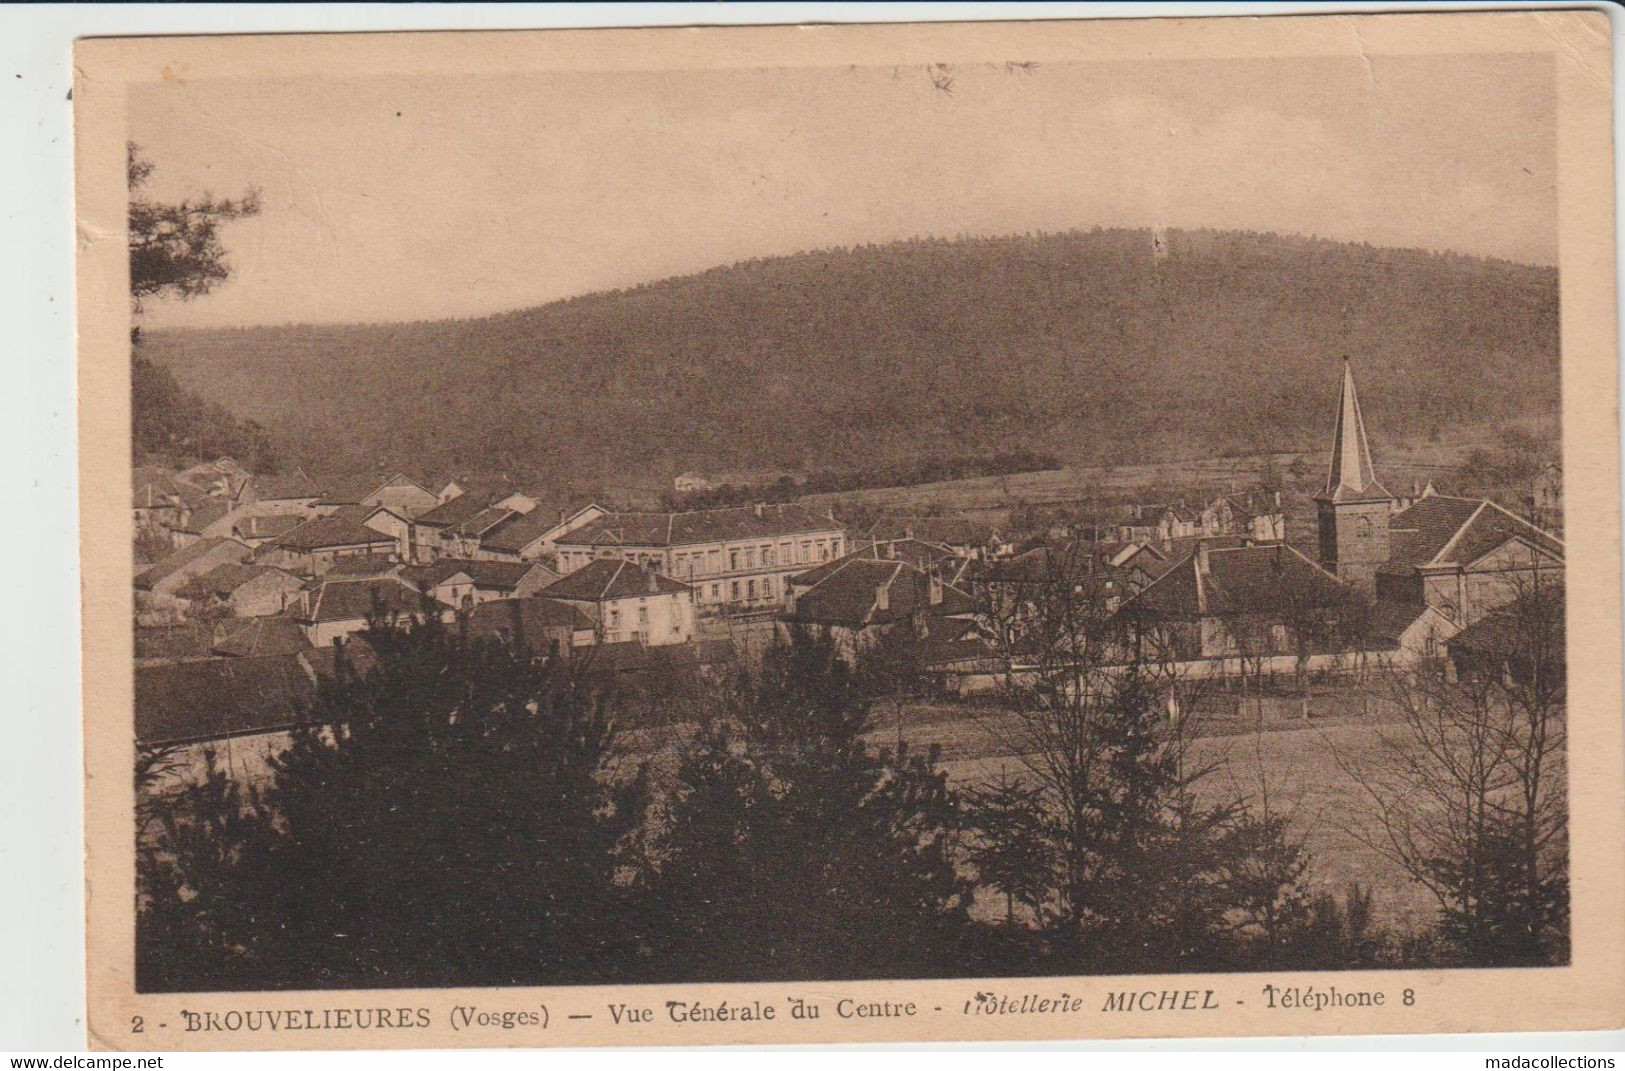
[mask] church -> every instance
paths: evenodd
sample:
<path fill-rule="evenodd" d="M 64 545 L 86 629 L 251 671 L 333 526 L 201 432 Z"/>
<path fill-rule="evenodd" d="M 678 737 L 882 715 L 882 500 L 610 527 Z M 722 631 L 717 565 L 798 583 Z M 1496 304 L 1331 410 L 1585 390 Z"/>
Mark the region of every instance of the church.
<path fill-rule="evenodd" d="M 1327 479 L 1316 496 L 1320 563 L 1344 582 L 1388 609 L 1433 609 L 1460 631 L 1533 588 L 1562 588 L 1564 573 L 1564 545 L 1556 536 L 1490 500 L 1437 494 L 1430 487 L 1411 503 L 1392 495 L 1376 477 L 1352 368 L 1345 359 Z"/>

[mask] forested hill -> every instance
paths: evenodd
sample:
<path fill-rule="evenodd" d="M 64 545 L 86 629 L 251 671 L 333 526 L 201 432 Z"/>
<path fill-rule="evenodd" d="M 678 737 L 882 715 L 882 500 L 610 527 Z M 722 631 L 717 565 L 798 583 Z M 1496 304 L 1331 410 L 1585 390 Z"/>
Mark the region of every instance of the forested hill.
<path fill-rule="evenodd" d="M 325 471 L 344 466 L 499 472 L 551 480 L 662 481 L 679 470 L 818 469 L 1027 447 L 1073 462 L 1108 462 L 1322 445 L 1329 433 L 1341 355 L 1355 360 L 1369 430 L 1385 437 L 1424 435 L 1463 424 L 1556 413 L 1558 401 L 1558 278 L 1554 268 L 1254 233 L 1170 232 L 1159 246 L 1147 230 L 1100 230 L 991 239 L 922 240 L 745 262 L 629 290 L 600 293 L 488 318 L 434 322 L 147 332 L 143 349 L 195 391 L 273 429 L 285 455 Z"/>

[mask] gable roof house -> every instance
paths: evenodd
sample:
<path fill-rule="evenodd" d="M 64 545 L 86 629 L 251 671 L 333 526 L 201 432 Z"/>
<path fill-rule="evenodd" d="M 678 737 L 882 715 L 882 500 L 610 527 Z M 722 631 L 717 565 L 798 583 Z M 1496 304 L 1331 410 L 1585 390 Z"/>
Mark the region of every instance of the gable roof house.
<path fill-rule="evenodd" d="M 173 529 L 182 523 L 186 514 L 207 498 L 203 493 L 178 481 L 167 470 L 154 466 L 138 466 L 133 471 L 133 516 L 137 528 Z"/>
<path fill-rule="evenodd" d="M 1126 601 L 1114 616 L 1129 643 L 1138 643 L 1147 656 L 1164 662 L 1255 655 L 1294 653 L 1294 629 L 1307 629 L 1311 617 L 1351 607 L 1347 588 L 1337 578 L 1288 544 L 1212 547 L 1200 541 L 1169 570 Z"/>
<path fill-rule="evenodd" d="M 399 577 L 380 577 L 365 579 L 327 581 L 305 591 L 301 606 L 290 611 L 314 646 L 323 647 L 367 628 L 370 616 L 402 622 L 429 617 L 447 621 L 453 617 L 453 608 L 435 598 L 432 594 L 419 591 Z"/>
<path fill-rule="evenodd" d="M 282 513 L 260 514 L 251 509 L 233 521 L 231 536 L 255 548 L 281 537 L 308 519 L 308 515 L 296 513 Z"/>
<path fill-rule="evenodd" d="M 537 508 L 537 500 L 504 484 L 472 485 L 462 493 L 423 512 L 413 519 L 412 536 L 413 558 L 422 563 L 439 557 L 474 558 L 484 536 L 516 517 L 529 514 Z"/>
<path fill-rule="evenodd" d="M 178 549 L 135 576 L 133 585 L 138 591 L 160 596 L 175 596 L 188 581 L 223 564 L 245 562 L 252 552 L 246 545 L 233 539 L 211 537 L 197 540 Z"/>
<path fill-rule="evenodd" d="M 1394 514 L 1389 521 L 1389 557 L 1376 571 L 1376 591 L 1380 601 L 1429 605 L 1460 628 L 1464 628 L 1537 586 L 1562 587 L 1564 572 L 1564 546 L 1560 539 L 1487 499 L 1472 499 L 1427 494 L 1409 507 Z"/>
<path fill-rule="evenodd" d="M 262 564 L 226 562 L 187 581 L 176 593 L 196 605 L 225 608 L 238 617 L 255 617 L 281 613 L 291 602 L 296 602 L 304 586 L 301 579 L 286 571 Z"/>
<path fill-rule="evenodd" d="M 970 594 L 946 582 L 937 570 L 923 569 L 906 561 L 878 559 L 853 555 L 790 578 L 790 595 L 780 619 L 783 626 L 803 626 L 832 637 L 844 657 L 851 659 L 894 629 L 905 628 L 924 641 L 946 646 L 976 633 L 975 604 Z"/>
<path fill-rule="evenodd" d="M 215 659 L 136 667 L 134 685 L 135 740 L 144 745 L 175 745 L 284 731 L 297 724 L 315 696 L 315 677 L 292 654 L 238 658 Z"/>
<path fill-rule="evenodd" d="M 1566 598 L 1560 587 L 1524 593 L 1454 635 L 1446 645 L 1457 680 L 1469 681 L 1487 679 L 1521 690 L 1525 702 L 1559 703 L 1566 694 Z"/>
<path fill-rule="evenodd" d="M 467 615 L 467 628 L 474 637 L 493 637 L 508 645 L 516 645 L 529 653 L 555 657 L 568 655 L 575 648 L 592 645 L 595 640 L 595 622 L 578 605 L 542 596 L 491 599 L 476 605 Z"/>
<path fill-rule="evenodd" d="M 653 646 L 692 642 L 695 636 L 694 590 L 686 584 L 621 558 L 598 559 L 540 590 L 540 595 L 577 606 L 590 618 L 601 635 L 601 642 L 612 643 L 630 640 Z"/>
<path fill-rule="evenodd" d="M 231 537 L 238 521 L 249 512 L 247 506 L 233 504 L 225 499 L 209 497 L 201 500 L 195 505 L 181 511 L 178 520 L 168 526 L 173 544 L 177 546 L 183 546 L 201 539 Z"/>
<path fill-rule="evenodd" d="M 605 515 L 609 512 L 594 503 L 568 513 L 561 509 L 555 517 L 539 508 L 526 513 L 510 517 L 484 532 L 474 556 L 496 560 L 538 561 L 551 558 L 555 552 L 558 539 Z"/>
<path fill-rule="evenodd" d="M 357 557 L 389 557 L 397 552 L 396 540 L 374 528 L 338 516 L 318 516 L 302 523 L 276 539 L 262 544 L 255 553 L 255 559 L 262 564 L 271 565 L 308 577 L 323 575 L 338 560 Z"/>
<path fill-rule="evenodd" d="M 466 609 L 479 603 L 496 599 L 521 598 L 535 594 L 559 579 L 557 574 L 542 564 L 534 562 L 511 562 L 476 559 L 439 558 L 432 562 L 409 566 L 401 570 L 401 578 L 415 588 L 429 592 L 441 601 L 460 609 Z"/>
<path fill-rule="evenodd" d="M 410 520 L 438 504 L 438 494 L 405 474 L 397 473 L 386 478 L 366 475 L 342 477 L 325 481 L 327 486 L 316 504 L 317 509 L 351 505 L 383 506 Z"/>
<path fill-rule="evenodd" d="M 312 645 L 297 621 L 284 613 L 267 616 L 249 618 L 233 627 L 227 627 L 211 649 L 212 654 L 229 657 L 254 657 L 297 654 L 312 649 Z"/>
<path fill-rule="evenodd" d="M 884 543 L 912 540 L 944 546 L 963 558 L 979 558 L 987 555 L 989 547 L 1003 542 L 992 527 L 983 523 L 956 517 L 887 517 L 874 524 L 866 535 L 871 542 Z"/>
<path fill-rule="evenodd" d="M 314 481 L 301 469 L 296 468 L 291 474 L 253 475 L 246 483 L 243 494 L 244 502 L 252 506 L 255 513 L 261 515 L 294 513 L 305 514 L 313 512 L 322 492 Z"/>

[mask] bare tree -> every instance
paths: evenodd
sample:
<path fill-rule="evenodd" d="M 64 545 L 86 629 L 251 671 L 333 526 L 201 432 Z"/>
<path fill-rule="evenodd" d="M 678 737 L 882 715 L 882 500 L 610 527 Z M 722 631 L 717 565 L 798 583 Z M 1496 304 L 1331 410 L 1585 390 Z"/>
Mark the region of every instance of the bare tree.
<path fill-rule="evenodd" d="M 1563 773 L 1566 732 L 1566 674 L 1561 583 L 1535 569 L 1510 580 L 1518 594 L 1507 604 L 1453 639 L 1452 656 L 1384 672 L 1374 687 L 1399 715 L 1393 730 L 1382 732 L 1372 755 L 1337 750 L 1337 761 L 1363 791 L 1367 825 L 1349 829 L 1350 834 L 1396 863 L 1435 898 L 1440 908 L 1440 932 L 1466 961 L 1483 965 L 1566 962 L 1568 905 L 1566 796 Z"/>

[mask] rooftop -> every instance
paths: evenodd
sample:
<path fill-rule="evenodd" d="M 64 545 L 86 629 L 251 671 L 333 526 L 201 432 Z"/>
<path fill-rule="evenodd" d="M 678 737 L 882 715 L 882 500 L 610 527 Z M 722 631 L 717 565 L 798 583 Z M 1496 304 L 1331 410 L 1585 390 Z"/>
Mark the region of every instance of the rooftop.
<path fill-rule="evenodd" d="M 612 513 L 594 520 L 559 539 L 559 545 L 608 545 L 673 546 L 729 540 L 778 537 L 789 534 L 843 532 L 844 526 L 827 512 L 797 503 L 786 503 L 669 513 Z"/>
<path fill-rule="evenodd" d="M 558 580 L 539 593 L 548 597 L 598 601 L 662 594 L 682 593 L 691 590 L 689 586 L 658 573 L 642 569 L 638 565 L 620 558 L 596 560 Z"/>

